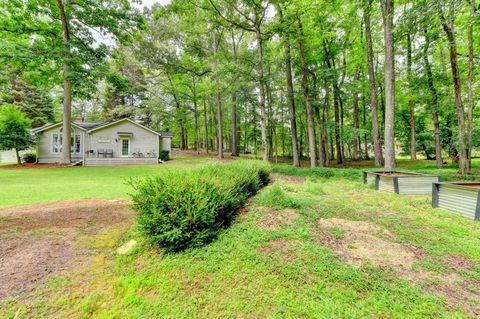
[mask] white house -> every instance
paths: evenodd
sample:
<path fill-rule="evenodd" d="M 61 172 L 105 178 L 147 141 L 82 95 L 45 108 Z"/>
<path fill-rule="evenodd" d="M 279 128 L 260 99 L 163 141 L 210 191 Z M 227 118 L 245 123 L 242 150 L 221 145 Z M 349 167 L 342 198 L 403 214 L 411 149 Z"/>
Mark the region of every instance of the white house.
<path fill-rule="evenodd" d="M 173 134 L 169 132 L 157 132 L 130 119 L 125 118 L 117 121 L 102 123 L 92 123 L 77 120 L 71 124 L 71 139 L 72 143 L 71 156 L 74 163 L 92 166 L 138 164 L 149 164 L 158 163 L 159 154 L 161 150 L 171 151 L 171 139 Z M 62 149 L 62 123 L 55 123 L 38 128 L 31 131 L 38 137 L 37 154 L 37 162 L 42 163 L 59 163 Z"/>

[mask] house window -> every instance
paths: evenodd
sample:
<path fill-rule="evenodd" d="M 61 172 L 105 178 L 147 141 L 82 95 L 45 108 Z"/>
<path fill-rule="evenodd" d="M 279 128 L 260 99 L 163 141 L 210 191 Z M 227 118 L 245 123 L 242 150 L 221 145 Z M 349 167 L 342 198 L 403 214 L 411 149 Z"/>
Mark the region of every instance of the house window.
<path fill-rule="evenodd" d="M 52 152 L 55 153 L 61 153 L 62 151 L 62 142 L 63 136 L 62 138 L 62 133 L 56 133 L 52 134 Z M 81 135 L 79 134 L 72 134 L 71 139 L 71 153 L 76 154 L 80 154 L 81 152 Z"/>

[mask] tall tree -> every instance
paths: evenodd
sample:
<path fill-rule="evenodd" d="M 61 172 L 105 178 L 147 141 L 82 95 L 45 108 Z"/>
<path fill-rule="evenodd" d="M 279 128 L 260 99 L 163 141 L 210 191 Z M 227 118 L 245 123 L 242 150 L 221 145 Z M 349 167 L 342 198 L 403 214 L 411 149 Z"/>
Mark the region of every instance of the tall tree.
<path fill-rule="evenodd" d="M 394 4 L 393 0 L 381 0 L 384 32 L 385 54 L 385 136 L 385 161 L 384 166 L 386 170 L 391 170 L 395 168 L 395 138 L 394 134 L 395 114 L 395 63 L 394 40 L 393 34 Z"/>
<path fill-rule="evenodd" d="M 316 154 L 314 124 L 311 104 L 310 101 L 310 97 L 308 79 L 308 72 L 306 60 L 305 56 L 305 52 L 303 36 L 303 27 L 299 16 L 298 21 L 298 25 L 299 31 L 297 35 L 298 44 L 299 48 L 302 73 L 302 83 L 304 98 L 305 105 L 306 109 L 307 125 L 308 140 L 310 163 L 310 167 L 316 167 Z"/>
<path fill-rule="evenodd" d="M 465 118 L 462 98 L 462 94 L 460 72 L 458 62 L 457 44 L 454 30 L 455 14 L 455 4 L 451 3 L 447 4 L 448 15 L 446 15 L 442 6 L 443 5 L 437 3 L 439 13 L 443 29 L 447 37 L 449 48 L 449 52 L 450 62 L 454 92 L 458 128 L 459 160 L 459 170 L 461 174 L 465 174 L 470 171 L 465 131 Z"/>
<path fill-rule="evenodd" d="M 72 108 L 72 100 L 74 96 L 87 95 L 95 91 L 93 83 L 101 76 L 101 72 L 94 72 L 104 63 L 108 53 L 107 47 L 95 42 L 95 34 L 107 35 L 114 40 L 125 40 L 138 27 L 142 24 L 143 20 L 136 10 L 132 9 L 129 0 L 98 1 L 88 0 L 71 1 L 67 0 L 57 0 L 53 2 L 48 0 L 28 0 L 19 2 L 15 5 L 6 4 L 7 20 L 11 18 L 15 23 L 6 25 L 9 32 L 21 35 L 28 34 L 32 40 L 41 43 L 45 55 L 44 59 L 61 66 L 63 86 L 63 142 L 61 162 L 66 164 L 70 163 L 71 155 L 70 125 Z"/>
<path fill-rule="evenodd" d="M 429 59 L 428 54 L 430 44 L 430 40 L 429 35 L 427 30 L 425 30 L 424 33 L 425 42 L 423 50 L 423 58 L 427 81 L 431 97 L 431 111 L 432 121 L 434 125 L 434 135 L 436 160 L 436 164 L 437 168 L 443 168 L 442 148 L 440 132 L 440 125 L 438 111 L 438 94 L 434 83 L 433 76 Z"/>
<path fill-rule="evenodd" d="M 475 0 L 468 0 L 469 7 L 470 11 L 470 18 L 468 24 L 467 31 L 468 53 L 468 67 L 467 90 L 467 97 L 468 101 L 467 108 L 467 153 L 468 167 L 471 167 L 472 136 L 473 134 L 473 114 L 475 106 L 475 101 L 473 89 L 474 83 L 474 46 L 473 27 L 476 21 L 476 11 Z"/>
<path fill-rule="evenodd" d="M 374 62 L 374 57 L 372 36 L 371 27 L 371 13 L 372 7 L 371 5 L 372 1 L 368 0 L 368 4 L 364 10 L 364 21 L 366 41 L 367 53 L 367 62 L 369 83 L 370 95 L 370 99 L 372 118 L 372 135 L 374 150 L 375 165 L 379 166 L 383 165 L 383 160 L 382 149 L 380 141 L 379 127 L 378 116 L 378 104 L 376 86 L 376 82 Z"/>
<path fill-rule="evenodd" d="M 293 166 L 298 167 L 300 166 L 297 132 L 297 124 L 295 100 L 294 91 L 292 71 L 292 59 L 291 55 L 290 34 L 287 27 L 287 20 L 286 22 L 283 15 L 283 11 L 280 5 L 277 5 L 277 10 L 279 14 L 283 32 L 284 57 L 285 63 L 285 69 L 287 88 L 287 95 L 289 107 L 290 114 L 290 118 L 292 150 L 292 156 Z"/>
<path fill-rule="evenodd" d="M 409 105 L 410 121 L 410 160 L 417 160 L 416 138 L 415 117 L 415 112 L 414 89 L 413 82 L 412 59 L 412 42 L 411 35 L 409 30 L 407 30 L 406 38 L 407 40 L 407 74 L 409 89 L 409 97 L 408 101 Z"/>

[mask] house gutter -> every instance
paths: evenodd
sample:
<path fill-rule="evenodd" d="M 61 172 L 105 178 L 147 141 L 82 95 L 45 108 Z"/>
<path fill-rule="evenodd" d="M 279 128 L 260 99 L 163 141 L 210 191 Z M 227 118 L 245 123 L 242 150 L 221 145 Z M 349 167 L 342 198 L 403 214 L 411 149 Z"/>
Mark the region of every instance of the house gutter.
<path fill-rule="evenodd" d="M 85 166 L 85 152 L 86 154 L 85 146 L 86 144 L 85 133 L 83 130 L 82 135 L 83 133 L 82 139 L 83 137 L 82 154 L 83 152 L 82 159 L 82 166 Z"/>

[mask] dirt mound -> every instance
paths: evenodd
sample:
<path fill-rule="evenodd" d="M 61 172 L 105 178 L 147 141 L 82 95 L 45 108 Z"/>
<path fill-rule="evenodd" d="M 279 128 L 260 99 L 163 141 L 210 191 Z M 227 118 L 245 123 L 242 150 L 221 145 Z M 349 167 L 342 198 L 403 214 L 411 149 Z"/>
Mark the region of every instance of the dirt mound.
<path fill-rule="evenodd" d="M 360 221 L 353 221 L 334 218 L 329 219 L 320 219 L 319 226 L 321 230 L 323 243 L 330 247 L 340 256 L 346 261 L 352 264 L 359 265 L 366 263 L 370 263 L 379 266 L 387 266 L 400 269 L 410 269 L 417 259 L 416 254 L 411 251 L 402 245 L 391 241 L 394 236 L 389 232 L 374 224 Z M 339 239 L 330 233 L 337 230 L 343 233 L 342 238 Z"/>
<path fill-rule="evenodd" d="M 278 229 L 282 226 L 291 226 L 299 217 L 299 215 L 295 209 L 288 208 L 279 211 L 271 209 L 268 209 L 266 214 L 257 224 L 260 228 L 272 230 Z"/>
<path fill-rule="evenodd" d="M 133 217 L 133 213 L 129 210 L 128 203 L 124 201 L 90 200 L 82 200 L 78 201 L 66 201 L 37 205 L 21 206 L 0 210 L 0 236 L 0 300 L 15 296 L 31 289 L 39 282 L 50 275 L 58 273 L 75 265 L 76 261 L 81 257 L 93 253 L 85 248 L 78 248 L 77 241 L 86 234 L 94 234 L 101 230 L 108 229 L 120 223 L 128 223 Z"/>
<path fill-rule="evenodd" d="M 0 218 L 4 218 L 4 222 L 0 224 L 0 231 L 17 228 L 24 230 L 28 230 L 53 227 L 60 228 L 69 228 L 75 226 L 83 226 L 96 224 L 105 225 L 117 223 L 130 217 L 132 214 L 128 207 L 127 202 L 123 200 L 109 200 L 87 199 L 89 200 L 65 201 L 59 201 L 50 203 L 33 205 L 20 206 L 9 208 L 0 209 Z"/>
<path fill-rule="evenodd" d="M 426 291 L 445 297 L 450 307 L 459 307 L 471 315 L 480 317 L 480 284 L 464 279 L 454 271 L 468 270 L 473 266 L 471 262 L 462 257 L 446 255 L 443 259 L 443 263 L 453 271 L 442 274 L 437 274 L 429 271 L 412 269 L 416 261 L 430 258 L 423 250 L 411 244 L 402 244 L 395 242 L 395 236 L 387 230 L 375 224 L 361 221 L 354 221 L 336 218 L 320 219 L 318 223 L 322 243 L 330 248 L 347 263 L 355 265 L 361 265 L 367 263 L 382 267 L 388 267 L 394 270 L 398 276 L 409 280 Z"/>

